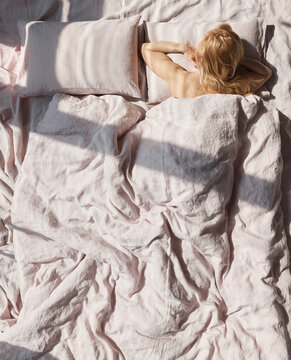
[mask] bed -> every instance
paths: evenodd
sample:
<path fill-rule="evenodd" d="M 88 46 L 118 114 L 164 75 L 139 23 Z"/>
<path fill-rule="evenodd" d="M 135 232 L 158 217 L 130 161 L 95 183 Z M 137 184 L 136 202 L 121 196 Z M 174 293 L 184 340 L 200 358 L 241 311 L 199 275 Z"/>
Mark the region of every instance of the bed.
<path fill-rule="evenodd" d="M 290 317 L 291 154 L 290 32 L 291 18 L 288 2 L 240 1 L 219 2 L 214 0 L 192 1 L 98 1 L 90 0 L 36 1 L 2 0 L 0 7 L 0 233 L 0 359 L 79 360 L 83 359 L 218 360 L 291 360 Z M 151 72 L 142 61 L 140 47 L 142 42 L 160 40 L 178 41 L 196 45 L 206 31 L 221 22 L 228 22 L 241 37 L 247 54 L 258 58 L 272 69 L 273 76 L 260 91 L 246 97 L 235 95 L 205 95 L 191 99 L 172 98 L 165 83 Z M 189 71 L 194 71 L 182 54 L 170 54 L 171 58 Z"/>

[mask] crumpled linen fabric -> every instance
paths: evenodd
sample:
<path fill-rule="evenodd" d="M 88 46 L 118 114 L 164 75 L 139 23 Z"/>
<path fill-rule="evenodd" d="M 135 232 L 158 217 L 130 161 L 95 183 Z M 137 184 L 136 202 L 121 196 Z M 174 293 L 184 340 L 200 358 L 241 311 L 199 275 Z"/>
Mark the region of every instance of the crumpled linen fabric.
<path fill-rule="evenodd" d="M 129 359 L 211 359 L 254 358 L 287 359 L 288 338 L 284 303 L 288 306 L 286 286 L 290 280 L 287 270 L 289 261 L 279 205 L 281 162 L 278 112 L 256 96 L 208 95 L 193 99 L 169 99 L 148 111 L 143 120 L 139 108 L 118 96 L 90 96 L 80 99 L 67 95 L 55 95 L 45 115 L 31 135 L 26 154 L 16 186 L 12 205 L 12 220 L 22 302 L 21 312 L 16 324 L 3 334 L 1 340 L 17 347 L 11 349 L 7 344 L 1 348 L 3 358 L 25 348 L 36 354 L 47 353 L 51 356 L 72 358 Z"/>

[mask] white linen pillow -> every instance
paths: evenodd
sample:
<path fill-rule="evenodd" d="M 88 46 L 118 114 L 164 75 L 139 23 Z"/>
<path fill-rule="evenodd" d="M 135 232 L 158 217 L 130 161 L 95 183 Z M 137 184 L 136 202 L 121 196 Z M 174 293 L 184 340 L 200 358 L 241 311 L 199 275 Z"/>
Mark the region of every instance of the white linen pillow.
<path fill-rule="evenodd" d="M 59 92 L 64 92 L 77 95 L 92 94 L 120 94 L 140 98 L 141 94 L 138 84 L 138 78 L 137 27 L 140 17 L 136 16 L 131 18 L 106 20 L 75 22 L 43 22 L 39 21 L 26 23 L 20 22 L 18 26 L 22 44 L 21 54 L 22 60 L 22 68 L 18 74 L 14 88 L 14 92 L 21 96 L 50 95 Z"/>
<path fill-rule="evenodd" d="M 194 46 L 197 46 L 207 32 L 221 23 L 222 22 L 208 23 L 194 23 L 190 22 L 168 23 L 162 23 L 145 22 L 145 42 L 151 42 L 161 40 L 179 42 Z M 246 22 L 236 22 L 226 21 L 240 37 L 243 43 L 246 56 L 261 59 L 265 32 L 265 26 L 262 19 L 258 19 Z M 171 96 L 171 93 L 167 83 L 150 70 L 147 65 L 146 71 L 148 94 L 148 102 L 153 103 L 158 103 L 166 99 Z M 188 71 L 196 71 L 193 65 L 187 60 L 183 54 L 174 53 L 169 55 L 170 58 Z"/>

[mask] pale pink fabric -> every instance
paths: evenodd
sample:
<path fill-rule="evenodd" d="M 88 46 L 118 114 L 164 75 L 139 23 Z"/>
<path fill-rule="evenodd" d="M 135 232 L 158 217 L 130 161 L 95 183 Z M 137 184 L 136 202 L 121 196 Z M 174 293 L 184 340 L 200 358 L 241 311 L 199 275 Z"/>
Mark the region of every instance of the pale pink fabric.
<path fill-rule="evenodd" d="M 121 94 L 139 98 L 141 95 L 138 83 L 137 32 L 138 16 L 128 19 L 121 19 L 75 22 L 39 22 L 19 23 L 19 28 L 22 44 L 21 52 L 22 62 L 22 67 L 18 73 L 14 89 L 15 93 L 21 96 L 49 95 L 58 92 L 64 92 L 74 94 Z"/>
<path fill-rule="evenodd" d="M 63 0 L 57 3 L 53 0 L 30 3 L 18 0 L 1 0 L 0 5 L 1 20 L 0 29 L 0 212 L 1 245 L 0 250 L 1 273 L 0 278 L 0 331 L 1 360 L 39 358 L 43 360 L 84 359 L 109 359 L 113 357 L 121 359 L 144 359 L 143 351 L 148 359 L 176 359 L 174 350 L 182 352 L 181 359 L 233 360 L 238 358 L 289 359 L 286 349 L 290 348 L 290 282 L 288 253 L 284 230 L 290 242 L 291 225 L 291 172 L 290 143 L 291 103 L 289 62 L 291 38 L 289 2 L 285 0 L 278 2 L 257 1 L 253 2 L 229 1 L 225 4 L 216 0 L 167 2 L 127 0 L 123 2 L 97 2 L 93 0 Z M 25 253 L 44 254 L 22 263 L 14 256 L 17 245 L 13 244 L 14 236 L 10 215 L 16 180 L 22 178 L 20 173 L 30 136 L 44 116 L 51 98 L 42 96 L 16 100 L 10 93 L 13 75 L 17 72 L 19 41 L 16 20 L 77 21 L 130 17 L 140 14 L 144 20 L 154 22 L 188 22 L 245 21 L 262 17 L 275 28 L 269 34 L 269 47 L 265 54 L 268 66 L 272 67 L 274 75 L 266 85 L 274 97 L 268 101 L 281 111 L 276 114 L 260 100 L 246 118 L 254 120 L 246 123 L 246 136 L 242 139 L 234 165 L 235 186 L 229 209 L 228 237 L 234 244 L 230 249 L 233 266 L 223 280 L 224 288 L 220 297 L 208 305 L 200 318 L 178 333 L 146 338 L 138 333 L 134 334 L 143 340 L 135 353 L 138 343 L 126 342 L 132 335 L 128 328 L 114 336 L 120 337 L 121 348 L 105 332 L 109 330 L 106 321 L 116 324 L 116 316 L 109 317 L 115 308 L 114 285 L 120 282 L 116 289 L 118 303 L 128 298 L 128 305 L 135 304 L 139 291 L 145 283 L 157 283 L 153 295 L 162 283 L 159 277 L 148 278 L 148 271 L 131 257 L 128 262 L 128 251 L 122 258 L 122 250 L 112 261 L 131 272 L 113 273 L 111 265 L 102 264 L 72 248 L 47 242 L 44 234 L 21 234 L 30 241 Z M 170 269 L 167 283 L 178 299 L 184 297 L 185 301 L 168 301 L 173 304 L 169 311 L 180 306 L 173 317 L 181 318 L 191 303 L 195 314 L 196 304 L 193 295 L 197 294 L 195 285 L 189 298 L 188 274 L 179 272 L 180 257 Z M 283 163 L 281 187 L 282 198 L 278 190 L 280 174 L 275 172 L 278 147 L 280 140 Z M 192 327 L 199 329 L 199 322 L 210 323 L 201 337 L 196 337 Z M 139 302 L 155 306 L 154 297 L 150 294 Z M 277 342 L 267 355 L 265 349 L 260 357 L 256 352 L 260 347 L 269 349 L 273 341 Z M 162 264 L 168 254 L 162 256 L 156 267 L 157 274 L 163 271 Z M 153 327 L 144 325 L 148 332 L 160 332 L 157 321 Z M 267 314 L 262 310 L 270 299 L 275 299 Z M 235 333 L 239 335 L 225 350 L 224 346 Z M 183 285 L 185 292 L 177 282 L 183 275 L 187 280 Z M 283 230 L 278 200 L 280 196 L 284 223 Z M 150 108 L 145 102 L 138 102 L 141 110 Z M 178 245 L 173 241 L 173 252 L 180 254 Z M 138 325 L 144 313 L 140 313 L 135 317 Z M 196 262 L 187 261 L 187 266 L 196 268 Z M 145 313 L 149 325 L 154 317 Z M 44 302 L 37 309 L 38 296 Z M 266 110 L 265 116 L 251 117 Z M 280 118 L 280 138 L 278 134 L 278 113 Z M 186 247 L 183 258 L 192 252 Z M 160 303 L 153 314 L 158 314 L 161 307 Z M 19 211 L 23 211 L 23 204 L 18 203 Z M 253 198 L 253 206 L 245 199 Z M 239 138 L 244 126 L 238 128 Z M 277 309 L 279 318 L 275 316 L 274 305 Z M 275 116 L 274 123 L 266 119 Z M 205 271 L 204 279 L 212 275 Z M 224 303 L 228 306 L 226 319 Z M 121 355 L 123 345 L 128 349 Z M 131 346 L 133 355 L 127 356 Z M 64 172 L 63 180 L 70 177 Z M 130 274 L 136 274 L 133 282 Z M 180 125 L 184 120 L 179 115 Z M 258 186 L 260 195 L 256 198 Z M 267 208 L 259 207 L 259 202 Z M 242 338 L 241 346 L 236 346 Z M 94 334 L 92 328 L 98 329 Z"/>
<path fill-rule="evenodd" d="M 19 272 L 21 300 L 23 304 L 17 323 L 3 334 L 2 340 L 12 345 L 28 348 L 35 353 L 48 352 L 60 359 L 69 352 L 76 359 L 98 357 L 105 359 L 113 358 L 188 359 L 232 359 L 234 354 L 243 359 L 250 351 L 256 358 L 285 360 L 287 356 L 285 325 L 282 300 L 288 296 L 290 282 L 288 250 L 280 210 L 280 175 L 281 169 L 278 112 L 256 96 L 209 95 L 191 99 L 169 99 L 148 111 L 145 119 L 140 122 L 141 114 L 137 107 L 118 96 L 87 97 L 81 100 L 67 95 L 56 95 L 50 104 L 47 113 L 31 135 L 13 198 L 12 219 L 16 256 Z M 274 267 L 281 278 L 269 275 Z M 2 354 L 12 353 L 10 347 L 3 347 Z"/>

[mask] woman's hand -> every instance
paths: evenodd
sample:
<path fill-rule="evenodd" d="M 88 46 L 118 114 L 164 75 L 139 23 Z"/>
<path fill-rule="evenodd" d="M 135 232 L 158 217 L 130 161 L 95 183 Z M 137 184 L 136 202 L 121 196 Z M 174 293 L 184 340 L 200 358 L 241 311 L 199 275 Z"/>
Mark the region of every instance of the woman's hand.
<path fill-rule="evenodd" d="M 186 57 L 188 61 L 189 61 L 193 64 L 195 68 L 199 68 L 197 67 L 196 58 L 196 48 L 191 46 L 187 46 L 184 52 L 183 52 L 185 57 Z"/>

